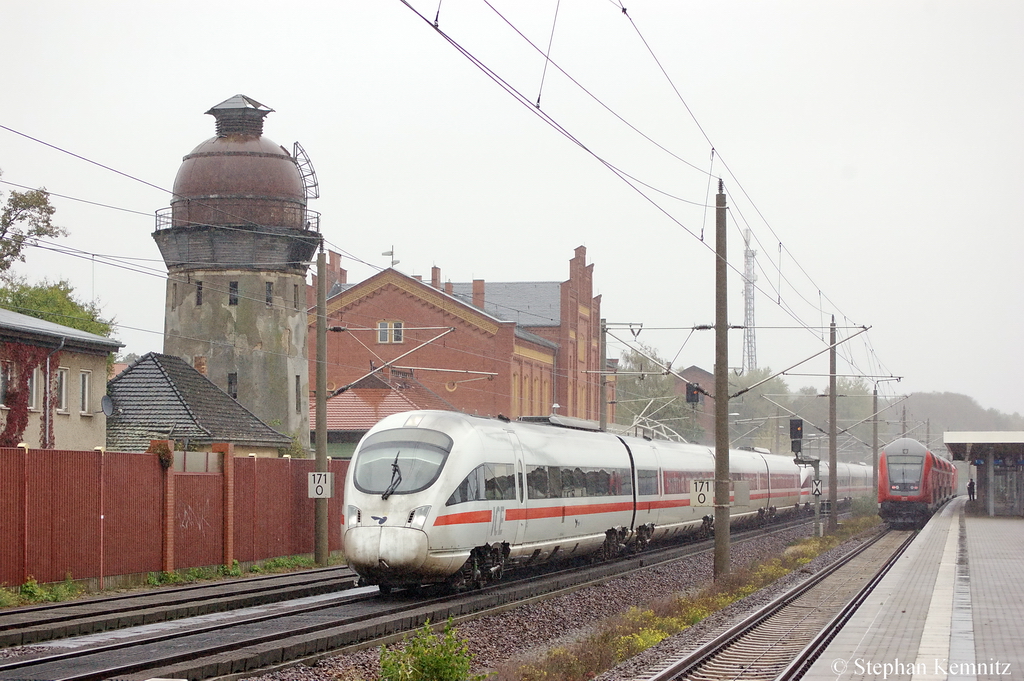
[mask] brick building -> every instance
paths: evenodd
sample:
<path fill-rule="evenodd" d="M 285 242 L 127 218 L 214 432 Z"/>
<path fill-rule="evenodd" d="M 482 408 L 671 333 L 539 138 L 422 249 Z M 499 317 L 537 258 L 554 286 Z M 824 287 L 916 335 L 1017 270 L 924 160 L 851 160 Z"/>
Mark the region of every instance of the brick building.
<path fill-rule="evenodd" d="M 458 409 L 470 413 L 515 417 L 552 413 L 593 420 L 599 419 L 600 352 L 600 296 L 593 296 L 593 264 L 586 264 L 586 248 L 580 245 L 569 262 L 569 277 L 566 281 L 442 283 L 440 269 L 434 266 L 429 283 L 389 268 L 357 284 L 348 284 L 337 255 L 331 254 L 329 271 L 328 326 L 344 329 L 327 333 L 327 359 L 328 389 L 332 393 L 386 367 L 413 374 L 416 380 Z M 315 363 L 315 315 L 310 314 L 310 356 Z"/>

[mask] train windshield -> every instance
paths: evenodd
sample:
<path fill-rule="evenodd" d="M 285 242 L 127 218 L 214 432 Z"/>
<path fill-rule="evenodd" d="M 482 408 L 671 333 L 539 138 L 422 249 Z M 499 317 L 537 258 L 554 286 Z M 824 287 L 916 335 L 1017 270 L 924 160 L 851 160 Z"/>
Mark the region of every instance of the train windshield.
<path fill-rule="evenodd" d="M 889 475 L 889 480 L 891 485 L 902 485 L 906 484 L 915 485 L 919 484 L 921 479 L 924 457 L 917 455 L 891 455 L 887 457 L 887 463 Z"/>
<path fill-rule="evenodd" d="M 354 485 L 362 492 L 374 494 L 406 494 L 420 491 L 427 488 L 436 480 L 453 445 L 452 439 L 446 435 L 436 431 L 418 428 L 399 428 L 376 433 L 364 439 L 354 463 Z"/>

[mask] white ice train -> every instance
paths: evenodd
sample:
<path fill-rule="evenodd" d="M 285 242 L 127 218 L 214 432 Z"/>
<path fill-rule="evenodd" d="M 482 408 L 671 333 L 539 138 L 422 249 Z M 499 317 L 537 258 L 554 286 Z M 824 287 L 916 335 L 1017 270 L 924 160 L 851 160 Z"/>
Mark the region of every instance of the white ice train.
<path fill-rule="evenodd" d="M 353 455 L 344 489 L 343 545 L 347 561 L 366 585 L 380 585 L 381 591 L 444 582 L 456 587 L 499 579 L 506 567 L 602 553 L 611 555 L 680 533 L 700 529 L 713 509 L 691 505 L 691 481 L 714 479 L 714 452 L 709 447 L 621 436 L 578 427 L 585 423 L 553 416 L 541 422 L 477 417 L 449 411 L 413 411 L 386 417 L 367 433 Z M 757 516 L 812 501 L 808 469 L 796 467 L 792 458 L 744 450 L 730 451 L 730 469 L 735 488 L 731 517 Z M 843 465 L 840 470 L 840 498 L 871 492 L 870 468 Z"/>

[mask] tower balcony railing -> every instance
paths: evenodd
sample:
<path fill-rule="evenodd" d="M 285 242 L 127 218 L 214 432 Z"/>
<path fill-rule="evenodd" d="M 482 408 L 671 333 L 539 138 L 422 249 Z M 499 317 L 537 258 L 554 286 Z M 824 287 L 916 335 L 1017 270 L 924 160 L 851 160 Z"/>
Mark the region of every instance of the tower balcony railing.
<path fill-rule="evenodd" d="M 173 215 L 173 207 L 166 207 L 155 211 L 155 227 L 156 231 L 166 230 L 174 227 L 197 226 L 209 226 L 216 227 L 224 225 L 183 220 L 179 218 L 175 219 Z M 303 221 L 305 224 L 305 231 L 311 231 L 320 232 L 320 212 L 304 208 L 303 213 Z M 249 224 L 254 227 L 259 226 L 249 221 Z"/>

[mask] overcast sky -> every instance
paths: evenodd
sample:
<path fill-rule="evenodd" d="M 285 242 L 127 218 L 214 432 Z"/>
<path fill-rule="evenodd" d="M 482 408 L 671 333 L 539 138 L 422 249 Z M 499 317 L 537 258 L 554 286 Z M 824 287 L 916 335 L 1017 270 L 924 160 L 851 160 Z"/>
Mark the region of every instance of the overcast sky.
<path fill-rule="evenodd" d="M 356 282 L 389 265 L 392 245 L 401 271 L 427 277 L 435 264 L 446 281 L 564 281 L 574 248 L 585 244 L 608 322 L 644 324 L 638 337 L 679 366 L 713 367 L 713 336 L 688 327 L 714 322 L 714 198 L 721 177 L 729 206 L 730 322 L 743 324 L 743 230 L 750 229 L 757 254 L 757 365 L 782 370 L 823 349 L 832 314 L 846 337 L 862 324 L 871 330 L 844 344 L 838 373 L 904 377 L 878 386 L 882 395 L 941 390 L 969 394 L 984 407 L 1023 413 L 1024 300 L 1019 261 L 1024 251 L 1024 4 L 1004 1 L 743 1 L 629 0 L 555 0 L 388 0 L 285 3 L 258 2 L 14 2 L 3 3 L 0 191 L 43 186 L 55 194 L 56 220 L 71 233 L 57 245 L 76 254 L 33 248 L 18 271 L 32 278 L 66 278 L 117 321 L 126 352 L 161 351 L 165 270 L 151 234 L 183 156 L 215 132 L 208 108 L 238 93 L 273 107 L 264 134 L 287 148 L 301 141 L 318 174 L 323 234 Z M 732 332 L 730 366 L 742 365 L 742 331 Z M 792 371 L 827 374 L 827 354 Z M 825 385 L 824 378 L 791 375 L 789 386 Z M 458 50 L 489 68 L 492 79 Z"/>

